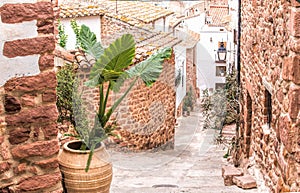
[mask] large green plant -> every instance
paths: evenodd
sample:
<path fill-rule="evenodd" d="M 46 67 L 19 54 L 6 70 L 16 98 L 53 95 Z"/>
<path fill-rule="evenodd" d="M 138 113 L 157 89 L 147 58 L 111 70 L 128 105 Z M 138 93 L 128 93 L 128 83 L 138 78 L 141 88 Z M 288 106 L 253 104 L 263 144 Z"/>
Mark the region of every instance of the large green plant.
<path fill-rule="evenodd" d="M 111 43 L 105 50 L 97 40 L 96 36 L 86 25 L 82 25 L 78 34 L 78 44 L 85 53 L 93 57 L 96 62 L 92 64 L 89 79 L 85 84 L 87 86 L 99 89 L 99 107 L 96 113 L 93 126 L 88 132 L 88 136 L 83 139 L 85 144 L 90 150 L 89 158 L 86 167 L 86 171 L 88 171 L 94 150 L 104 139 L 111 135 L 113 129 L 110 124 L 107 124 L 112 114 L 136 83 L 139 78 L 148 86 L 151 86 L 158 78 L 163 69 L 162 64 L 166 58 L 170 58 L 172 52 L 171 48 L 165 48 L 158 51 L 147 59 L 133 66 L 132 66 L 135 55 L 135 46 L 136 46 L 133 35 L 125 34 Z M 126 79 L 130 79 L 130 83 L 121 97 L 115 100 L 112 105 L 108 105 L 108 101 L 111 91 L 118 92 Z M 86 131 L 78 131 L 79 134 Z M 80 130 L 80 128 L 76 128 L 76 130 Z"/>

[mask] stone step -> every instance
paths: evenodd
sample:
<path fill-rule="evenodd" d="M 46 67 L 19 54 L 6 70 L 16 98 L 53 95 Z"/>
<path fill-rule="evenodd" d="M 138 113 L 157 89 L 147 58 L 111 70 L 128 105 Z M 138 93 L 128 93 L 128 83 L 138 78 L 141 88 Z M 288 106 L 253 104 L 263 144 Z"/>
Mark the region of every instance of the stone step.
<path fill-rule="evenodd" d="M 229 186 L 234 185 L 233 181 L 233 177 L 236 176 L 242 176 L 243 174 L 243 173 L 242 169 L 238 168 L 237 168 L 233 166 L 224 165 L 223 167 L 222 165 L 222 176 L 224 179 L 224 184 L 225 186 Z"/>
<path fill-rule="evenodd" d="M 237 185 L 237 186 L 241 188 L 246 189 L 256 188 L 257 186 L 256 180 L 250 175 L 246 175 L 242 176 L 234 176 L 233 179 L 233 183 Z"/>

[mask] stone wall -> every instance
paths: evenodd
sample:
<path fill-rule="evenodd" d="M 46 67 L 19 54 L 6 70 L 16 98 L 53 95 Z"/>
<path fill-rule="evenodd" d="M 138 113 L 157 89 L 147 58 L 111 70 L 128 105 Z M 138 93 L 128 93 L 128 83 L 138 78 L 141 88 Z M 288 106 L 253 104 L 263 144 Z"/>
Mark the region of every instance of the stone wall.
<path fill-rule="evenodd" d="M 116 132 L 121 138 L 112 140 L 118 143 L 122 147 L 126 147 L 134 150 L 151 149 L 156 147 L 167 146 L 168 148 L 173 147 L 175 127 L 175 101 L 174 64 L 175 66 L 174 55 L 172 58 L 164 62 L 163 66 L 163 70 L 157 82 L 150 87 L 145 86 L 143 82 L 139 80 L 113 114 L 110 121 L 116 121 L 117 128 Z M 86 106 L 86 110 L 90 123 L 94 120 L 94 116 L 98 106 L 99 96 L 97 89 L 93 89 L 84 87 L 83 96 L 82 94 L 83 101 Z M 127 80 L 121 88 L 119 93 L 111 93 L 108 103 L 109 106 L 124 93 L 129 86 L 132 80 Z M 83 83 L 88 80 L 89 74 L 88 76 L 89 68 L 78 71 L 78 75 Z"/>
<path fill-rule="evenodd" d="M 173 54 L 171 59 L 164 62 L 163 67 L 163 71 L 157 82 L 151 87 L 147 87 L 140 81 L 133 88 L 114 114 L 112 118 L 117 120 L 118 127 L 117 132 L 122 138 L 116 140 L 122 147 L 126 147 L 137 150 L 145 149 L 149 149 L 161 146 L 173 147 L 175 127 L 175 102 L 176 98 L 175 87 L 175 58 Z M 135 36 L 137 43 L 142 40 L 150 38 L 157 33 L 140 28 L 134 28 L 127 23 L 123 21 L 105 16 L 102 16 L 101 21 L 101 32 L 102 44 L 107 45 L 124 33 L 129 33 Z M 149 54 L 145 54 L 148 44 L 136 50 L 137 54 L 134 60 L 137 63 L 147 58 Z M 126 81 L 119 94 L 114 95 L 113 99 L 120 97 L 120 93 L 123 93 L 129 85 L 130 81 Z M 141 56 L 138 59 L 137 55 Z"/>
<path fill-rule="evenodd" d="M 16 1 L 10 1 L 10 3 L 0 3 L 0 13 L 1 17 L 0 26 L 1 36 L 7 39 L 1 39 L 0 65 L 4 72 L 11 73 L 10 79 L 6 79 L 3 86 L 0 86 L 0 192 L 62 192 L 61 179 L 57 158 L 59 147 L 57 136 L 57 127 L 56 122 L 58 114 L 56 106 L 56 78 L 54 70 L 54 60 L 53 51 L 55 47 L 54 28 L 53 22 L 55 21 L 51 0 L 42 2 L 26 1 L 21 4 Z M 6 68 L 2 67 L 6 64 L 11 64 Z M 18 70 L 22 70 L 21 74 L 17 74 Z M 15 63 L 17 65 L 14 70 Z M 1 71 L 1 79 L 3 75 Z"/>
<path fill-rule="evenodd" d="M 175 115 L 175 105 L 176 99 L 174 73 L 175 75 L 175 67 L 174 54 L 171 59 L 165 61 L 163 65 L 163 70 L 157 82 L 150 87 L 145 86 L 143 82 L 139 81 L 129 94 L 127 98 L 121 103 L 115 115 L 118 125 L 120 125 L 119 129 L 117 130 L 121 137 L 120 145 L 129 147 L 133 149 L 150 149 L 158 147 L 165 148 L 173 148 L 174 143 L 175 123 L 176 122 Z M 126 82 L 122 90 L 126 88 L 129 82 Z M 118 98 L 120 95 L 116 95 Z"/>
<path fill-rule="evenodd" d="M 267 0 L 269 1 L 249 0 L 242 0 L 241 47 L 241 118 L 239 134 L 241 147 L 238 155 L 240 160 L 253 156 L 256 162 L 260 167 L 266 181 L 266 185 L 270 188 L 272 192 L 300 192 L 300 115 L 299 111 L 300 107 L 300 48 L 300 4 L 295 0 L 287 1 Z"/>

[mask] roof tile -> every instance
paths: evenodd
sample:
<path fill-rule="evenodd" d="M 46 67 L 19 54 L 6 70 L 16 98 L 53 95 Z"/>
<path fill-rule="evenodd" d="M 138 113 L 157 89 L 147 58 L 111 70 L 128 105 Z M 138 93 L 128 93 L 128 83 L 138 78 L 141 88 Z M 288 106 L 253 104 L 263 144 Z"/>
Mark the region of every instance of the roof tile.
<path fill-rule="evenodd" d="M 223 19 L 224 18 L 229 14 L 229 10 L 228 6 L 216 5 L 212 5 L 214 6 L 210 6 L 209 13 L 210 18 L 211 16 L 211 21 L 210 26 L 224 26 Z"/>

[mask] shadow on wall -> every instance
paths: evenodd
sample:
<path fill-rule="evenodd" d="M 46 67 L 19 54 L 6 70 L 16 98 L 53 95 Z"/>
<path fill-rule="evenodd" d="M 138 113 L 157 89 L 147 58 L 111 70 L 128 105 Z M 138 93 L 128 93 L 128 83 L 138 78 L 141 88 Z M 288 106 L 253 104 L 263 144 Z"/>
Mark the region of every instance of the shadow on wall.
<path fill-rule="evenodd" d="M 210 85 L 211 80 L 210 80 L 212 75 L 213 76 L 215 75 L 213 67 L 215 67 L 214 60 L 214 59 L 206 48 L 200 43 L 198 43 L 197 48 L 198 46 L 198 50 L 197 67 L 197 76 L 198 80 L 197 83 L 197 87 L 201 90 L 212 87 L 212 85 Z"/>

